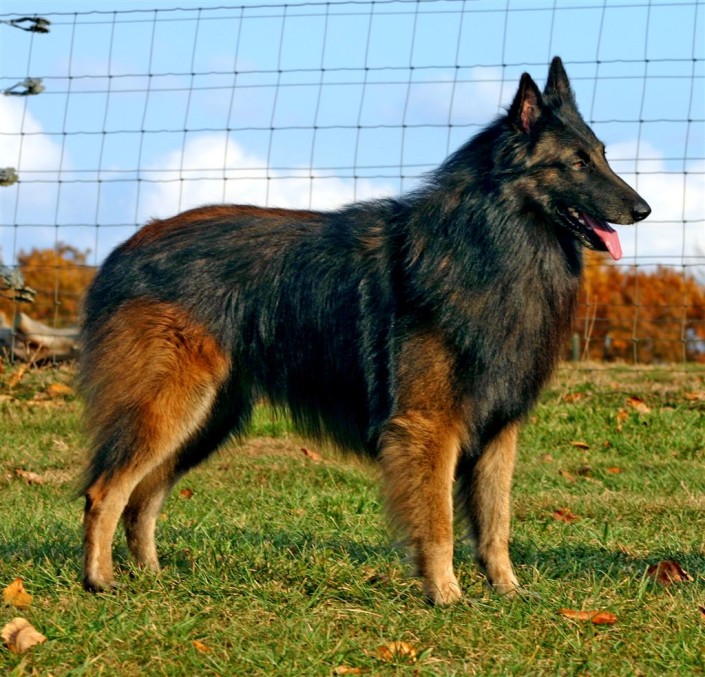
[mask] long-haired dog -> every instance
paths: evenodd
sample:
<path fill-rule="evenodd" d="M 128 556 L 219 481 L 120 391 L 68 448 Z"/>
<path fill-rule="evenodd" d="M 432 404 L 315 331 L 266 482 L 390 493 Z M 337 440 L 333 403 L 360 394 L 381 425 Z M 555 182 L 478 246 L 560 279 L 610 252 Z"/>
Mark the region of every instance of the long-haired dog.
<path fill-rule="evenodd" d="M 554 368 L 573 322 L 584 246 L 621 256 L 618 235 L 607 223 L 631 224 L 649 215 L 649 205 L 609 169 L 602 144 L 580 116 L 561 60 L 554 58 L 543 94 L 525 72 L 509 110 L 447 159 L 416 192 L 397 198 L 354 204 L 334 212 L 300 211 L 233 205 L 206 206 L 148 224 L 106 258 L 86 298 L 80 370 L 92 455 L 85 477 L 85 588 L 99 591 L 113 586 L 111 551 L 116 526 L 122 517 L 130 550 L 139 564 L 158 570 L 154 528 L 164 500 L 177 479 L 216 450 L 230 436 L 244 435 L 254 406 L 262 398 L 287 411 L 300 432 L 378 458 L 389 512 L 408 538 L 426 595 L 435 603 L 454 602 L 462 594 L 452 566 L 454 504 L 466 515 L 474 536 L 478 561 L 496 590 L 509 593 L 518 587 L 509 557 L 510 489 L 519 427 Z"/>

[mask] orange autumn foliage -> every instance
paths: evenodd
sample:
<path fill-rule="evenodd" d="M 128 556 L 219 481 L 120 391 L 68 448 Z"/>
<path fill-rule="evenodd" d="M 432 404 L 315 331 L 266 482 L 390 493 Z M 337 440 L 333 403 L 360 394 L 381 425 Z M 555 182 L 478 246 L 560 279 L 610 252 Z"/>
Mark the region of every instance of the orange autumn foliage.
<path fill-rule="evenodd" d="M 87 263 L 89 253 L 70 245 L 59 243 L 56 248 L 40 249 L 35 248 L 28 252 L 21 251 L 17 258 L 20 270 L 27 285 L 37 291 L 33 304 L 18 304 L 18 310 L 26 313 L 35 319 L 52 326 L 65 326 L 77 323 L 80 311 L 80 305 L 83 294 L 95 274 L 95 268 Z M 5 299 L 0 299 L 0 309 L 8 317 L 13 317 L 13 303 Z"/>
<path fill-rule="evenodd" d="M 574 332 L 580 339 L 581 359 L 633 362 L 644 364 L 690 361 L 705 363 L 705 286 L 694 277 L 677 268 L 661 266 L 650 268 L 614 265 L 600 253 L 588 251 L 586 256 L 585 277 L 581 291 Z M 33 249 L 18 256 L 19 267 L 28 285 L 37 291 L 36 301 L 31 305 L 21 304 L 18 308 L 36 319 L 51 325 L 62 326 L 75 324 L 78 320 L 82 295 L 95 274 L 95 268 L 87 264 L 88 254 L 71 245 L 59 244 L 56 249 Z M 12 302 L 0 298 L 0 309 L 9 317 L 13 316 Z M 565 356 L 570 358 L 572 346 L 566 346 Z"/>
<path fill-rule="evenodd" d="M 582 357 L 593 360 L 637 362 L 643 364 L 690 361 L 705 362 L 705 287 L 695 278 L 679 269 L 662 266 L 650 268 L 618 266 L 607 262 L 601 254 L 589 251 L 586 258 L 585 277 L 580 295 L 575 331 L 581 338 Z"/>

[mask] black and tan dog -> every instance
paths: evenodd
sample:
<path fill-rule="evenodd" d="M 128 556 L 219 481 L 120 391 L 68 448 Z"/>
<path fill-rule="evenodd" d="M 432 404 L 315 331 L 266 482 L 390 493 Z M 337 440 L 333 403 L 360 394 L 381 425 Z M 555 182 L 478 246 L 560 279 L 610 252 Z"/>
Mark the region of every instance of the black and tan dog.
<path fill-rule="evenodd" d="M 446 160 L 419 191 L 394 199 L 357 204 L 333 212 L 299 211 L 232 205 L 207 206 L 148 224 L 107 258 L 85 301 L 80 378 L 93 454 L 85 477 L 85 588 L 99 591 L 113 586 L 111 551 L 116 526 L 122 516 L 130 550 L 139 563 L 156 571 L 155 523 L 165 498 L 177 479 L 216 450 L 230 435 L 244 435 L 255 403 L 262 398 L 288 411 L 301 432 L 379 458 L 389 512 L 407 535 L 428 597 L 435 603 L 454 602 L 462 594 L 452 567 L 454 494 L 473 531 L 479 563 L 498 592 L 512 592 L 518 584 L 509 558 L 510 490 L 519 426 L 553 369 L 572 325 L 581 273 L 583 245 L 621 256 L 617 234 L 606 222 L 631 224 L 649 215 L 649 205 L 609 169 L 601 143 L 580 116 L 561 60 L 554 58 L 543 94 L 528 74 L 523 74 L 511 109 Z"/>

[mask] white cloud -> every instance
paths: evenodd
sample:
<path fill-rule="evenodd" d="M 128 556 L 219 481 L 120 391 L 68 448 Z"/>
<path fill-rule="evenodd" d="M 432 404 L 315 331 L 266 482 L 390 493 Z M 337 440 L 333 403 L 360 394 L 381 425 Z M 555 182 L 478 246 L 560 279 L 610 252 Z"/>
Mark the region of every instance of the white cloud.
<path fill-rule="evenodd" d="M 689 174 L 668 173 L 661 151 L 645 141 L 631 140 L 612 144 L 608 147 L 607 156 L 613 169 L 628 183 L 636 189 L 652 208 L 650 217 L 636 226 L 617 226 L 623 246 L 625 258 L 637 258 L 644 262 L 680 264 L 683 256 L 702 255 L 705 249 L 705 162 L 701 160 L 688 161 L 686 168 Z"/>
<path fill-rule="evenodd" d="M 30 106 L 24 105 L 30 100 L 23 97 L 0 97 L 0 116 L 3 133 L 0 137 L 0 156 L 3 166 L 13 166 L 20 171 L 57 171 L 61 157 L 61 146 L 53 140 L 50 136 L 43 134 L 43 129 L 39 121 L 35 119 L 30 110 Z"/>
<path fill-rule="evenodd" d="M 327 176 L 316 170 L 301 168 L 284 171 L 268 171 L 265 160 L 244 150 L 224 134 L 203 134 L 188 141 L 183 152 L 175 150 L 150 166 L 143 174 L 145 179 L 162 182 L 144 183 L 138 213 L 141 221 L 156 217 L 166 217 L 187 209 L 205 204 L 227 202 L 304 209 L 334 209 L 355 199 L 366 199 L 393 194 L 392 186 L 363 179 L 358 180 L 356 187 L 353 181 Z"/>
<path fill-rule="evenodd" d="M 54 238 L 53 228 L 32 229 L 31 233 L 26 229 L 9 227 L 16 219 L 20 223 L 53 223 L 56 205 L 56 185 L 46 183 L 32 182 L 40 179 L 54 181 L 62 160 L 61 145 L 50 136 L 43 133 L 43 127 L 30 111 L 29 99 L 18 97 L 0 97 L 0 117 L 2 134 L 0 134 L 0 167 L 11 167 L 15 169 L 22 183 L 0 188 L 0 211 L 2 215 L 0 231 L 0 252 L 7 263 L 11 261 L 20 248 L 27 248 L 25 241 L 39 242 L 46 241 L 53 244 Z M 69 167 L 68 158 L 63 157 L 63 168 Z"/>

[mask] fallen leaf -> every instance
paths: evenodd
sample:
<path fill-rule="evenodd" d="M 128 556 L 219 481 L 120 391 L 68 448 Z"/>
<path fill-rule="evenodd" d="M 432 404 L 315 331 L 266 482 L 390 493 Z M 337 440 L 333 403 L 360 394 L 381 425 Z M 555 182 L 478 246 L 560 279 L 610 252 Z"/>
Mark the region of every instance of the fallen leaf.
<path fill-rule="evenodd" d="M 546 454 L 542 457 L 542 461 L 548 463 L 553 462 L 554 459 L 553 458 L 551 454 Z"/>
<path fill-rule="evenodd" d="M 13 606 L 17 608 L 24 608 L 30 605 L 32 601 L 32 597 L 26 590 L 23 584 L 23 580 L 18 577 L 3 590 L 3 599 L 5 604 Z"/>
<path fill-rule="evenodd" d="M 65 397 L 70 396 L 74 394 L 74 390 L 69 386 L 62 383 L 52 383 L 47 387 L 45 392 L 52 398 Z"/>
<path fill-rule="evenodd" d="M 583 398 L 583 394 L 579 392 L 575 392 L 577 393 L 569 393 L 564 395 L 563 397 L 564 401 L 568 402 L 569 403 L 573 403 L 578 401 Z"/>
<path fill-rule="evenodd" d="M 577 478 L 569 472 L 565 470 L 559 470 L 559 475 L 568 481 L 574 484 L 577 480 Z"/>
<path fill-rule="evenodd" d="M 604 624 L 611 625 L 615 623 L 617 619 L 615 615 L 607 611 L 589 610 L 574 610 L 565 608 L 559 609 L 559 614 L 572 620 L 581 621 L 589 621 L 595 624 Z"/>
<path fill-rule="evenodd" d="M 46 479 L 42 476 L 34 472 L 21 469 L 15 469 L 14 472 L 17 477 L 23 479 L 28 485 L 36 484 L 40 485 L 45 483 Z"/>
<path fill-rule="evenodd" d="M 577 440 L 570 442 L 570 445 L 577 448 L 584 449 L 586 450 L 590 448 L 589 444 L 583 441 Z"/>
<path fill-rule="evenodd" d="M 395 641 L 379 646 L 376 650 L 375 655 L 381 660 L 390 662 L 398 660 L 401 658 L 415 663 L 417 653 L 415 648 L 411 645 L 402 641 Z"/>
<path fill-rule="evenodd" d="M 617 422 L 616 431 L 621 432 L 623 428 L 623 424 L 628 420 L 629 416 L 629 412 L 625 409 L 619 409 L 616 416 Z"/>
<path fill-rule="evenodd" d="M 578 475 L 583 477 L 587 477 L 591 476 L 593 471 L 591 466 L 587 465 L 582 465 L 577 469 L 577 473 Z"/>
<path fill-rule="evenodd" d="M 705 400 L 705 392 L 686 392 L 683 396 L 686 400 L 691 401 L 700 401 Z"/>
<path fill-rule="evenodd" d="M 565 523 L 571 523 L 576 521 L 580 519 L 580 517 L 574 514 L 570 509 L 566 508 L 561 508 L 552 513 L 552 516 L 555 520 L 564 522 Z"/>
<path fill-rule="evenodd" d="M 641 414 L 647 414 L 651 412 L 650 406 L 649 408 L 643 399 L 637 396 L 633 396 L 626 399 L 626 404 L 632 408 L 636 411 Z"/>
<path fill-rule="evenodd" d="M 606 472 L 612 474 L 619 474 L 623 472 L 623 470 L 619 467 L 613 466 L 615 467 L 610 467 L 606 469 Z"/>
<path fill-rule="evenodd" d="M 195 492 L 191 489 L 185 486 L 179 493 L 179 497 L 184 499 L 189 500 L 193 497 L 194 493 Z"/>
<path fill-rule="evenodd" d="M 616 622 L 617 618 L 613 613 L 606 611 L 600 611 L 591 617 L 590 621 L 594 624 L 599 625 L 605 624 L 606 625 L 612 625 Z"/>
<path fill-rule="evenodd" d="M 322 456 L 316 452 L 309 449 L 305 447 L 301 447 L 301 452 L 308 458 L 314 462 L 319 462 L 322 460 Z"/>
<path fill-rule="evenodd" d="M 611 441 L 609 440 L 605 440 L 603 443 L 603 448 L 610 448 L 612 445 Z"/>
<path fill-rule="evenodd" d="M 649 566 L 646 574 L 662 585 L 669 585 L 672 583 L 692 581 L 692 577 L 686 572 L 682 568 L 679 563 L 673 560 L 665 560 L 653 565 Z"/>
<path fill-rule="evenodd" d="M 8 380 L 8 385 L 9 389 L 13 389 L 19 384 L 22 379 L 28 368 L 26 364 L 22 364 L 14 374 L 12 374 Z"/>
<path fill-rule="evenodd" d="M 192 643 L 196 650 L 200 652 L 201 653 L 207 654 L 211 652 L 211 649 L 203 643 L 198 640 L 193 640 Z"/>
<path fill-rule="evenodd" d="M 337 675 L 356 675 L 363 674 L 363 669 L 358 667 L 353 667 L 342 665 L 335 667 L 332 674 Z"/>
<path fill-rule="evenodd" d="M 705 606 L 699 606 L 698 608 L 701 615 L 701 620 L 705 621 Z"/>
<path fill-rule="evenodd" d="M 14 653 L 23 653 L 35 645 L 45 642 L 47 638 L 36 630 L 26 619 L 17 617 L 3 627 L 0 636 L 9 650 Z"/>

